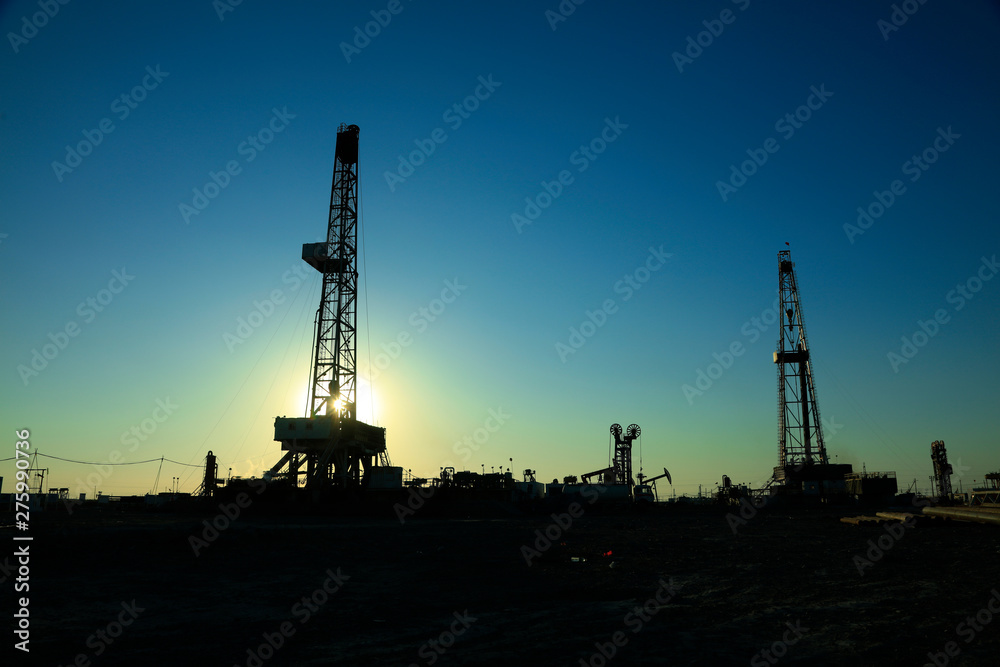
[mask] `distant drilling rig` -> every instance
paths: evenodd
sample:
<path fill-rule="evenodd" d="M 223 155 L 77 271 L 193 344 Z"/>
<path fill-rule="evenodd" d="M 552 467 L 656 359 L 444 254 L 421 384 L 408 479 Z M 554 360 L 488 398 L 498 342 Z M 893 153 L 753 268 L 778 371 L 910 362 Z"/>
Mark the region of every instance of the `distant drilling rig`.
<path fill-rule="evenodd" d="M 779 251 L 779 338 L 773 358 L 778 370 L 779 459 L 777 471 L 800 465 L 828 464 L 810 359 L 810 354 L 793 263 L 790 258 L 790 251 Z"/>
<path fill-rule="evenodd" d="M 277 480 L 284 479 L 298 487 L 300 477 L 305 476 L 305 488 L 315 493 L 331 487 L 345 489 L 366 486 L 397 486 L 401 485 L 402 469 L 391 467 L 386 448 L 385 429 L 358 421 L 356 411 L 357 389 L 356 357 L 358 276 L 357 261 L 359 126 L 341 124 L 337 133 L 333 179 L 326 242 L 303 244 L 302 259 L 323 275 L 322 296 L 317 314 L 307 415 L 301 418 L 276 417 L 274 438 L 285 453 L 265 476 Z"/>
<path fill-rule="evenodd" d="M 847 478 L 854 468 L 849 464 L 830 464 L 827 456 L 813 375 L 812 362 L 794 266 L 788 249 L 778 252 L 779 274 L 779 335 L 773 361 L 777 365 L 778 393 L 778 463 L 773 472 L 772 483 L 777 485 L 776 491 L 785 495 L 828 496 L 847 493 Z"/>

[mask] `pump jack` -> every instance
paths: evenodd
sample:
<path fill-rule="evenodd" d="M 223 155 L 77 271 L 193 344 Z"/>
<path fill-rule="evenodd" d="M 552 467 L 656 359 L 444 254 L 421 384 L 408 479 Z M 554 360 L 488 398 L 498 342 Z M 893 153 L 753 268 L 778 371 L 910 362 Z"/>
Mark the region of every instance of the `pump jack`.
<path fill-rule="evenodd" d="M 663 474 L 652 477 L 646 477 L 641 471 L 637 476 L 639 482 L 634 491 L 634 498 L 637 503 L 644 502 L 654 502 L 658 500 L 655 490 L 655 482 L 660 479 L 665 477 L 671 485 L 672 481 L 670 474 L 665 467 Z"/>

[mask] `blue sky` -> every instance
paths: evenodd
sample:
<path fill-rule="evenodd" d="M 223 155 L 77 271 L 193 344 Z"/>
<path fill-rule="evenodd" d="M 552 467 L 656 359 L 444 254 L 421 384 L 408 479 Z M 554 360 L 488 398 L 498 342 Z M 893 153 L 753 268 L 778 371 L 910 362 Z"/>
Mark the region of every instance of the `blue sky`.
<path fill-rule="evenodd" d="M 258 475 L 281 457 L 272 430 L 274 416 L 302 414 L 319 280 L 299 252 L 325 232 L 336 127 L 359 124 L 363 241 L 359 411 L 386 428 L 392 463 L 429 477 L 442 466 L 534 468 L 544 480 L 606 466 L 610 424 L 640 424 L 645 471 L 670 468 L 678 493 L 695 493 L 727 476 L 759 484 L 777 462 L 775 328 L 764 324 L 777 292 L 777 253 L 789 242 L 798 273 L 830 458 L 927 484 L 930 441 L 943 439 L 965 485 L 1000 467 L 996 436 L 999 281 L 996 179 L 1000 10 L 990 2 L 908 4 L 905 23 L 889 3 L 692 2 L 679 6 L 589 1 L 557 21 L 558 2 L 466 3 L 242 3 L 227 12 L 205 2 L 64 4 L 49 18 L 35 1 L 2 5 L 0 140 L 2 182 L 2 423 L 13 451 L 14 429 L 29 428 L 40 453 L 87 461 L 169 459 L 197 465 L 213 449 L 225 473 Z M 95 468 L 45 459 L 49 485 L 115 494 L 151 491 L 158 465 L 117 466 L 108 477 Z M 167 463 L 158 488 L 179 475 L 183 491 L 197 487 L 199 470 Z M 904 364 L 892 362 L 922 323 L 933 332 Z M 691 394 L 701 372 L 716 376 L 702 394 Z M 570 355 L 572 328 L 592 334 Z M 855 230 L 859 207 L 878 216 Z M 237 344 L 241 319 L 257 324 Z M 0 471 L 13 481 L 12 461 Z"/>

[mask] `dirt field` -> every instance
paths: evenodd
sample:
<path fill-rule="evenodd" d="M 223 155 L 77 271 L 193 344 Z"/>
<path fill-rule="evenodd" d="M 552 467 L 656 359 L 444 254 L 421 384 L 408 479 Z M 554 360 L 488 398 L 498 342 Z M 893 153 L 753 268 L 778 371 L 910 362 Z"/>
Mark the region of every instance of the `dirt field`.
<path fill-rule="evenodd" d="M 935 654 L 938 665 L 1000 665 L 1000 616 L 988 610 L 1000 608 L 1000 531 L 994 526 L 931 523 L 897 527 L 895 538 L 882 527 L 846 525 L 827 512 L 763 511 L 734 530 L 721 509 L 666 506 L 644 513 L 609 513 L 594 504 L 577 517 L 544 515 L 493 519 L 441 519 L 417 514 L 406 519 L 291 518 L 242 515 L 215 536 L 205 532 L 204 516 L 47 511 L 33 514 L 31 556 L 31 655 L 17 654 L 11 664 L 50 665 L 445 665 L 762 665 L 799 662 L 826 665 L 924 665 Z M 0 538 L 12 545 L 10 527 Z M 191 535 L 204 541 L 192 547 Z"/>

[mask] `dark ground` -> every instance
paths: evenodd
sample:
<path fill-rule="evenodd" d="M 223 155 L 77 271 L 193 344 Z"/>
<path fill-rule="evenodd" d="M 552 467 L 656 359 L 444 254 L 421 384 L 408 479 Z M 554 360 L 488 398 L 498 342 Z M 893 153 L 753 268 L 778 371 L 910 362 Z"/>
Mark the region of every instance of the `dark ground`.
<path fill-rule="evenodd" d="M 994 589 L 1000 590 L 1000 528 L 973 524 L 922 523 L 903 532 L 884 555 L 861 575 L 853 559 L 886 533 L 883 527 L 846 525 L 831 513 L 765 509 L 733 533 L 721 509 L 665 506 L 646 512 L 609 513 L 595 504 L 558 536 L 557 544 L 527 566 L 521 550 L 554 521 L 547 515 L 498 519 L 437 519 L 417 514 L 402 525 L 395 519 L 241 516 L 195 557 L 188 536 L 202 534 L 204 516 L 48 511 L 31 514 L 31 654 L 12 651 L 14 665 L 71 665 L 82 653 L 81 665 L 268 665 L 555 665 L 606 664 L 594 643 L 616 652 L 608 665 L 720 665 L 807 662 L 822 665 L 923 665 L 951 641 L 960 652 L 948 665 L 1000 665 L 1000 613 L 982 612 L 977 630 L 961 623 L 985 609 Z M 342 587 L 310 611 L 300 602 L 322 587 L 329 571 L 342 574 Z M 131 601 L 143 611 L 109 644 L 91 635 L 100 630 L 117 634 L 115 623 Z M 289 636 L 260 660 L 249 655 L 284 624 Z M 661 581 L 675 585 L 674 597 L 639 616 L 633 610 L 658 593 L 666 600 Z M 13 529 L 0 530 L 7 557 Z M 5 592 L 5 617 L 15 604 Z M 10 592 L 14 575 L 3 584 Z"/>

